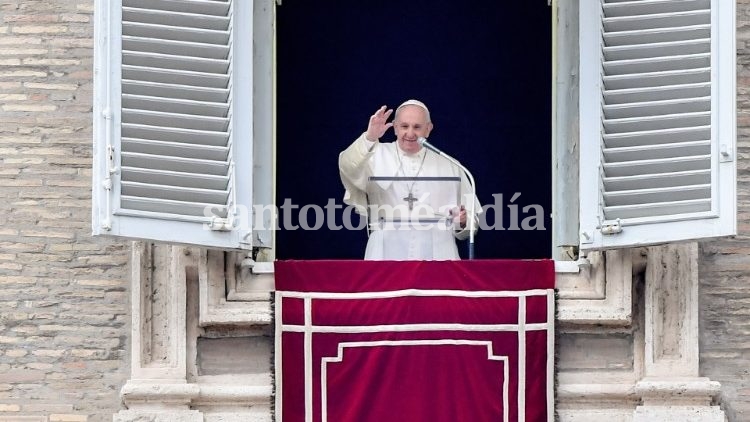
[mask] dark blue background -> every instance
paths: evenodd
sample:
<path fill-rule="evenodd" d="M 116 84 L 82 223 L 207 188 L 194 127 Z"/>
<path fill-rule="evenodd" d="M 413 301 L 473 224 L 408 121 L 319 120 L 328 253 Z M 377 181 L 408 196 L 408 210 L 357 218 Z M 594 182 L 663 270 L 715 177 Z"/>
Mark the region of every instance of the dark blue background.
<path fill-rule="evenodd" d="M 458 159 L 472 171 L 477 181 L 479 199 L 483 205 L 493 202 L 492 194 L 503 194 L 504 228 L 511 226 L 507 204 L 515 192 L 522 193 L 518 200 L 520 220 L 530 215 L 520 211 L 525 205 L 538 204 L 544 208 L 544 230 L 530 231 L 493 230 L 480 232 L 476 238 L 477 258 L 549 258 L 551 251 L 551 11 L 545 0 L 508 1 L 480 0 L 467 2 L 424 0 L 363 2 L 348 0 L 284 0 L 278 10 L 277 79 L 277 206 L 289 198 L 295 205 L 316 204 L 323 206 L 333 197 L 341 205 L 343 193 L 337 167 L 337 155 L 365 130 L 369 117 L 380 105 L 396 106 L 408 98 L 418 98 L 429 106 L 435 127 L 429 141 Z M 366 231 L 328 230 L 313 231 L 281 231 L 277 233 L 277 259 L 362 258 L 366 241 Z M 382 140 L 395 140 L 392 130 Z M 297 223 L 297 209 L 291 217 Z M 458 249 L 465 255 L 463 243 Z"/>

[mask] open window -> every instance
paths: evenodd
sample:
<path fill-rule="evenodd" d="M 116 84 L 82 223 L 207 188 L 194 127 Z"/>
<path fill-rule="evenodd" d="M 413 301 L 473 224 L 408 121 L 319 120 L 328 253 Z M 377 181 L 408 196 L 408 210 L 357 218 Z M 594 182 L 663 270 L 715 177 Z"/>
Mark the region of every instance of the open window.
<path fill-rule="evenodd" d="M 272 0 L 191 2 L 167 0 L 97 1 L 95 76 L 93 233 L 233 249 L 273 246 L 273 215 L 254 215 L 253 205 L 266 207 L 274 204 L 274 4 Z M 561 224 L 575 227 L 573 243 L 583 250 L 614 248 L 735 234 L 736 230 L 735 74 L 734 3 L 713 0 L 639 1 L 582 0 L 579 4 L 579 55 L 572 58 L 580 72 L 575 106 L 580 107 L 580 149 L 575 162 L 567 163 L 579 180 L 575 195 L 554 195 L 581 213 Z M 557 181 L 553 189 L 562 192 L 569 180 Z M 359 127 L 346 130 L 355 136 Z"/>
<path fill-rule="evenodd" d="M 102 0 L 96 2 L 95 67 L 93 205 L 93 233 L 233 249 L 271 246 L 269 231 L 252 230 L 252 205 L 272 203 L 272 2 L 232 1 L 191 2 L 167 0 Z"/>

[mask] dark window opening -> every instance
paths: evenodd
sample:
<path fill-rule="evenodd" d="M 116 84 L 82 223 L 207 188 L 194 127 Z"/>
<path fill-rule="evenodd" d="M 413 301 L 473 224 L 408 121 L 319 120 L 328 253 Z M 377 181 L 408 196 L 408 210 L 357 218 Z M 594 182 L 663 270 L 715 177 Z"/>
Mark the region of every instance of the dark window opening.
<path fill-rule="evenodd" d="M 473 172 L 482 205 L 497 203 L 496 209 L 487 212 L 488 221 L 498 229 L 480 231 L 476 238 L 476 258 L 542 258 L 551 256 L 551 9 L 544 1 L 504 2 L 486 0 L 467 3 L 427 0 L 361 2 L 339 0 L 289 1 L 277 8 L 277 207 L 289 202 L 301 208 L 282 210 L 280 218 L 299 226 L 300 209 L 310 203 L 324 208 L 330 199 L 343 206 L 343 191 L 337 168 L 337 155 L 365 130 L 369 117 L 380 105 L 396 106 L 408 98 L 420 99 L 429 106 L 435 127 L 429 140 L 459 160 Z M 277 259 L 362 259 L 367 238 L 365 230 L 327 229 L 329 215 L 319 230 L 281 229 L 277 234 Z M 523 230 L 523 221 L 537 215 L 529 206 L 540 205 L 542 221 L 526 220 L 526 224 L 545 230 Z M 307 209 L 308 226 L 314 225 L 315 213 Z M 335 209 L 336 224 L 340 225 L 343 209 Z M 459 249 L 465 257 L 466 242 L 459 243 Z M 382 140 L 396 139 L 391 130 Z"/>

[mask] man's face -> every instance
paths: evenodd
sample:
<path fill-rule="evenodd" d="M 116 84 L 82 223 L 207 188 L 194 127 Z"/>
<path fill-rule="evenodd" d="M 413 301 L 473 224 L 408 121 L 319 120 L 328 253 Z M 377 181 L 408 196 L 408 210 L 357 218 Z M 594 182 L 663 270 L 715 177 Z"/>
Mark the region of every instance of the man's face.
<path fill-rule="evenodd" d="M 425 110 L 418 106 L 412 105 L 407 105 L 399 110 L 394 122 L 394 130 L 397 138 L 398 146 L 405 152 L 409 154 L 417 153 L 421 149 L 421 145 L 417 141 L 418 137 L 423 137 L 427 138 L 432 128 L 432 123 L 428 123 Z"/>

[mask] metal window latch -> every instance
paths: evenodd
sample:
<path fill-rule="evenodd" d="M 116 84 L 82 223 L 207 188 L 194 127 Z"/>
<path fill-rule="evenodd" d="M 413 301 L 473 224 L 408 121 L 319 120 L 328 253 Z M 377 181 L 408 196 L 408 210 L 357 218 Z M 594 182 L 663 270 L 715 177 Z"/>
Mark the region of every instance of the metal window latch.
<path fill-rule="evenodd" d="M 620 219 L 619 218 L 613 222 L 602 224 L 601 231 L 602 235 L 612 235 L 617 234 L 622 232 L 623 230 Z"/>

